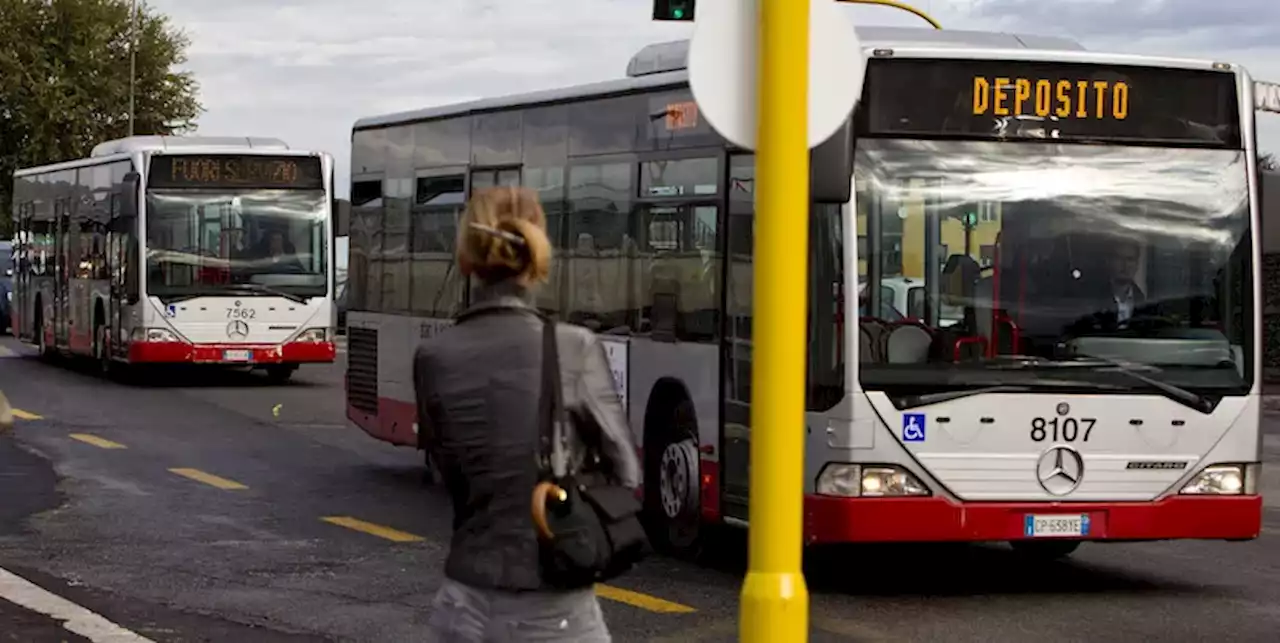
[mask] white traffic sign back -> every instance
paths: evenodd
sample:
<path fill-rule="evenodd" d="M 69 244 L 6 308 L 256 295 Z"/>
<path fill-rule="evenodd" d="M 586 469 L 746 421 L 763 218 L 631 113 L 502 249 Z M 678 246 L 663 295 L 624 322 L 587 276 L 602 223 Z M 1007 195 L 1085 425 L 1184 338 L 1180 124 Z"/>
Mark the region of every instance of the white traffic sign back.
<path fill-rule="evenodd" d="M 688 60 L 690 83 L 700 113 L 717 132 L 736 145 L 754 151 L 757 136 L 758 28 L 759 0 L 699 0 Z M 810 0 L 809 106 L 808 142 L 811 149 L 830 138 L 849 115 L 860 97 L 865 70 L 865 58 L 850 17 L 831 0 Z"/>

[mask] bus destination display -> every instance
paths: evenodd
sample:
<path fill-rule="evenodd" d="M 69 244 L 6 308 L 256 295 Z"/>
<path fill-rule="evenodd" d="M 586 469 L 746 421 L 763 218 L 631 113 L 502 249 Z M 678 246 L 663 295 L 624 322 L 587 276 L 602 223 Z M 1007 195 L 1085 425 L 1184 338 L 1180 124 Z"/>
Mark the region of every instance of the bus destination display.
<path fill-rule="evenodd" d="M 323 189 L 323 180 L 320 159 L 315 157 L 295 156 L 233 155 L 174 155 L 155 155 L 151 161 L 148 185 L 155 188 L 198 188 Z"/>
<path fill-rule="evenodd" d="M 1240 148 L 1241 139 L 1235 75 L 1220 71 L 1108 65 L 987 60 L 870 60 L 864 98 L 863 131 L 869 134 L 1001 139 L 1059 139 L 1083 141 L 1138 142 Z"/>

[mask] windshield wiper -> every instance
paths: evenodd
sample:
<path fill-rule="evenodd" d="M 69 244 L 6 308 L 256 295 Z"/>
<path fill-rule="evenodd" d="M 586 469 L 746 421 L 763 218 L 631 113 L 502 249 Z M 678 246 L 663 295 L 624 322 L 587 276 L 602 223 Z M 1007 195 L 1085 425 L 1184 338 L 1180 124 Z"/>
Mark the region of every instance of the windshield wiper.
<path fill-rule="evenodd" d="M 282 297 L 301 304 L 306 304 L 308 299 L 299 295 L 261 284 L 251 283 L 237 283 L 225 286 L 226 290 L 233 291 L 245 291 Z"/>
<path fill-rule="evenodd" d="M 889 396 L 896 408 L 902 410 L 932 405 L 978 395 L 996 393 L 1024 393 L 1035 392 L 1042 389 L 1079 389 L 1091 391 L 1113 391 L 1124 390 L 1120 387 L 1088 381 L 1058 380 L 1041 379 L 1030 383 L 1006 384 L 967 389 L 944 391 L 915 395 Z"/>
<path fill-rule="evenodd" d="M 1137 369 L 1143 369 L 1154 372 L 1161 372 L 1159 368 L 1154 366 L 1130 363 L 1112 359 L 1090 355 L 1071 360 L 1075 363 L 1087 365 L 1107 365 L 1108 369 L 1099 369 L 1100 372 L 1116 372 L 1124 374 L 1162 392 L 1166 397 L 1205 414 L 1211 413 L 1216 405 L 1215 401 L 1211 398 L 1143 374 Z"/>
<path fill-rule="evenodd" d="M 161 301 L 166 304 L 173 304 L 185 302 L 197 298 L 209 296 L 209 293 L 186 293 L 188 294 L 172 295 L 160 295 L 158 296 Z"/>

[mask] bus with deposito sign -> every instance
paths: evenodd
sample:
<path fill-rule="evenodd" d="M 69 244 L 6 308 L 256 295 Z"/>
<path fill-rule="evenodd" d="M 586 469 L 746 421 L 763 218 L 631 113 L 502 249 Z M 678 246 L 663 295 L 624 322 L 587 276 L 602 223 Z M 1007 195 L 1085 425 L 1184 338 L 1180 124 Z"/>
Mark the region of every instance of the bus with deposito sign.
<path fill-rule="evenodd" d="M 12 308 L 14 334 L 46 356 L 64 353 L 94 358 L 102 369 L 153 364 L 208 364 L 264 369 L 272 380 L 286 380 L 302 364 L 335 361 L 333 287 L 333 161 L 327 153 L 291 149 L 284 141 L 268 138 L 139 136 L 99 143 L 89 158 L 20 170 L 13 175 L 14 281 Z"/>
<path fill-rule="evenodd" d="M 862 99 L 843 130 L 814 151 L 815 173 L 846 164 L 842 198 L 820 198 L 793 223 L 809 228 L 807 414 L 792 429 L 806 434 L 805 542 L 1008 541 L 1024 552 L 1052 557 L 1069 554 L 1083 541 L 1256 538 L 1260 531 L 1258 202 L 1252 86 L 1246 71 L 1229 63 L 1094 53 L 1067 39 L 995 33 L 859 27 L 868 60 Z M 710 523 L 747 524 L 752 335 L 753 155 L 725 143 L 700 116 L 684 70 L 685 42 L 650 46 L 632 59 L 626 79 L 362 119 L 353 127 L 347 381 L 348 418 L 378 440 L 418 447 L 410 360 L 417 342 L 445 328 L 470 295 L 452 260 L 459 216 L 470 193 L 494 185 L 523 185 L 539 191 L 558 259 L 537 304 L 549 313 L 600 332 L 643 457 L 646 510 L 655 543 L 670 552 L 696 551 Z"/>

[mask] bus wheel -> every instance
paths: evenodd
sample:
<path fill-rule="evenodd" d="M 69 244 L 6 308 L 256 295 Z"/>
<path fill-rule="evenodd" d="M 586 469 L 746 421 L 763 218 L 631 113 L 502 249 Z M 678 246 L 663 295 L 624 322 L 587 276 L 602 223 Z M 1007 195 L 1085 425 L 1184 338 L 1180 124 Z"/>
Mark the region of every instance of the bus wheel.
<path fill-rule="evenodd" d="M 46 360 L 52 359 L 54 351 L 49 347 L 45 332 L 43 316 L 38 313 L 35 318 L 34 323 L 34 329 L 39 357 Z M 39 302 L 36 307 L 39 307 Z"/>
<path fill-rule="evenodd" d="M 100 323 L 95 327 L 95 337 L 94 352 L 100 373 L 107 375 L 111 374 L 112 370 L 112 361 L 109 349 L 110 335 L 108 327 L 104 324 Z"/>
<path fill-rule="evenodd" d="M 699 461 L 692 404 L 685 400 L 673 412 L 675 423 L 665 434 L 661 444 L 646 445 L 647 474 L 645 484 L 650 516 L 650 537 L 656 549 L 675 555 L 689 557 L 699 555 L 701 543 Z M 649 446 L 656 447 L 650 456 Z"/>
<path fill-rule="evenodd" d="M 1069 556 L 1079 548 L 1081 541 L 1062 540 L 1054 541 L 1032 541 L 1021 540 L 1010 542 L 1012 549 L 1017 553 L 1026 557 L 1044 561 L 1058 560 Z"/>
<path fill-rule="evenodd" d="M 274 383 L 283 383 L 289 380 L 294 372 L 299 367 L 289 364 L 268 365 L 265 369 L 268 380 Z"/>

